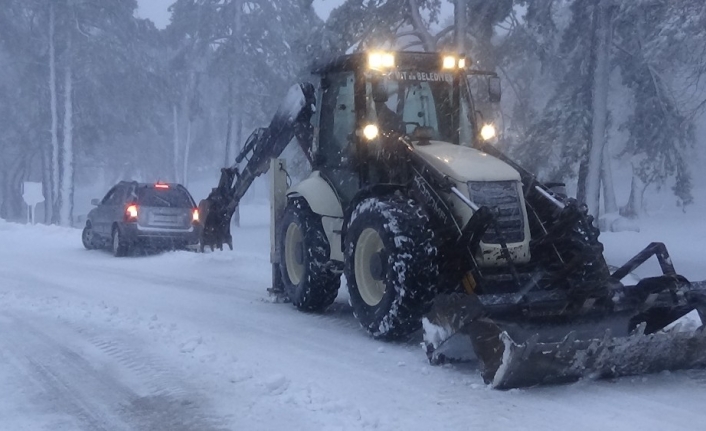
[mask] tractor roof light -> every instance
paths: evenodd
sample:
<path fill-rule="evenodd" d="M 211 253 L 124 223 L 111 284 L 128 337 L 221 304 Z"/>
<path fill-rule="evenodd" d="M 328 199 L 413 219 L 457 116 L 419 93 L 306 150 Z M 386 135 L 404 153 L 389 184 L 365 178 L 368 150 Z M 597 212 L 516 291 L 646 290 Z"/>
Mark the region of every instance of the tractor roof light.
<path fill-rule="evenodd" d="M 458 57 L 451 55 L 445 55 L 442 60 L 442 69 L 446 70 L 461 69 L 465 69 L 466 65 L 466 58 L 462 57 Z"/>
<path fill-rule="evenodd" d="M 455 69 L 457 64 L 457 60 L 456 57 L 452 56 L 443 56 L 442 68 L 446 70 L 451 69 Z"/>
<path fill-rule="evenodd" d="M 395 65 L 395 57 L 393 53 L 385 52 L 371 52 L 368 56 L 368 65 L 370 69 L 375 70 L 380 70 L 393 68 Z"/>

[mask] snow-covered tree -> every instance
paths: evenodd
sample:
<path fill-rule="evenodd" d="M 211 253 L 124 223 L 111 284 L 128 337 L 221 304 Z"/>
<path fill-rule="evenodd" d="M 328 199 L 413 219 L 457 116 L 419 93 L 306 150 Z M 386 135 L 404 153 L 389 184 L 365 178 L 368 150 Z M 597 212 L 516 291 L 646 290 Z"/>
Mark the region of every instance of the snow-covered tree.
<path fill-rule="evenodd" d="M 706 58 L 703 43 L 706 37 L 706 6 L 701 2 L 686 1 L 681 4 L 645 2 L 626 3 L 620 8 L 616 30 L 619 45 L 618 58 L 624 84 L 632 91 L 634 99 L 634 111 L 622 127 L 630 133 L 624 152 L 631 161 L 633 176 L 629 201 L 622 209 L 623 214 L 632 217 L 642 214 L 644 190 L 651 185 L 664 186 L 669 178 L 673 178 L 673 191 L 678 200 L 678 205 L 685 206 L 692 202 L 691 187 L 691 175 L 687 161 L 695 139 L 693 117 L 703 106 L 704 102 L 694 103 L 693 94 L 705 101 L 699 82 L 705 71 Z"/>

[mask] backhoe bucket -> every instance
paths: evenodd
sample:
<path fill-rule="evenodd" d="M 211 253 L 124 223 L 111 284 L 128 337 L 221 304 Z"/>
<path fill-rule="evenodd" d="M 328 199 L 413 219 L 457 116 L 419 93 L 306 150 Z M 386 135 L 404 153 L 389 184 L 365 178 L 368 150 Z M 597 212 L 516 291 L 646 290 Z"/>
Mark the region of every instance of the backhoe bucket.
<path fill-rule="evenodd" d="M 583 378 L 601 378 L 652 373 L 667 370 L 706 368 L 706 328 L 703 323 L 690 322 L 685 325 L 677 325 L 645 334 L 646 323 L 639 324 L 628 334 L 628 329 L 635 314 L 635 309 L 623 309 L 609 314 L 576 316 L 564 319 L 528 319 L 520 317 L 510 320 L 500 317 L 491 318 L 487 310 L 498 303 L 483 300 L 473 295 L 452 294 L 439 296 L 423 321 L 425 346 L 430 362 L 434 364 L 477 359 L 484 381 L 499 390 L 543 384 L 571 382 Z M 665 315 L 675 320 L 692 310 L 698 310 L 702 317 L 706 314 L 706 301 L 702 291 L 706 284 L 702 282 L 690 285 L 689 304 L 697 304 L 691 308 L 683 306 L 678 309 L 678 314 L 669 309 Z M 665 323 L 664 312 L 657 320 Z"/>

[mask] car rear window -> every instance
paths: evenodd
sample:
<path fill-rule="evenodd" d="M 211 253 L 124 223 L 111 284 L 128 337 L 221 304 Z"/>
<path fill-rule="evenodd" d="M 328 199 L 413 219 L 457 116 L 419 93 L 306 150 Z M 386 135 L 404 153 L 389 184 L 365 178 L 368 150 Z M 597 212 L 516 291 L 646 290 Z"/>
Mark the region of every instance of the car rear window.
<path fill-rule="evenodd" d="M 150 207 L 173 207 L 177 208 L 186 207 L 191 208 L 193 205 L 192 200 L 187 192 L 182 189 L 176 188 L 160 189 L 149 187 L 142 187 L 137 190 L 138 203 L 143 206 Z"/>

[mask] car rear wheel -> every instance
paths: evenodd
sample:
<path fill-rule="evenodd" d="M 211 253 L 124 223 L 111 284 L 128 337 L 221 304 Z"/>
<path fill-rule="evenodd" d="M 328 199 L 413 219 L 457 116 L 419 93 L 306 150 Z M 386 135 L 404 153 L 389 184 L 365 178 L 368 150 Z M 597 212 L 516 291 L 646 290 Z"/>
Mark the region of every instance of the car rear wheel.
<path fill-rule="evenodd" d="M 114 227 L 112 234 L 112 252 L 115 257 L 122 257 L 126 256 L 129 252 L 129 247 L 128 243 L 123 240 L 122 236 L 118 227 Z"/>
<path fill-rule="evenodd" d="M 82 242 L 84 247 L 88 250 L 93 250 L 97 248 L 96 243 L 96 239 L 91 224 L 87 223 L 82 232 Z"/>

